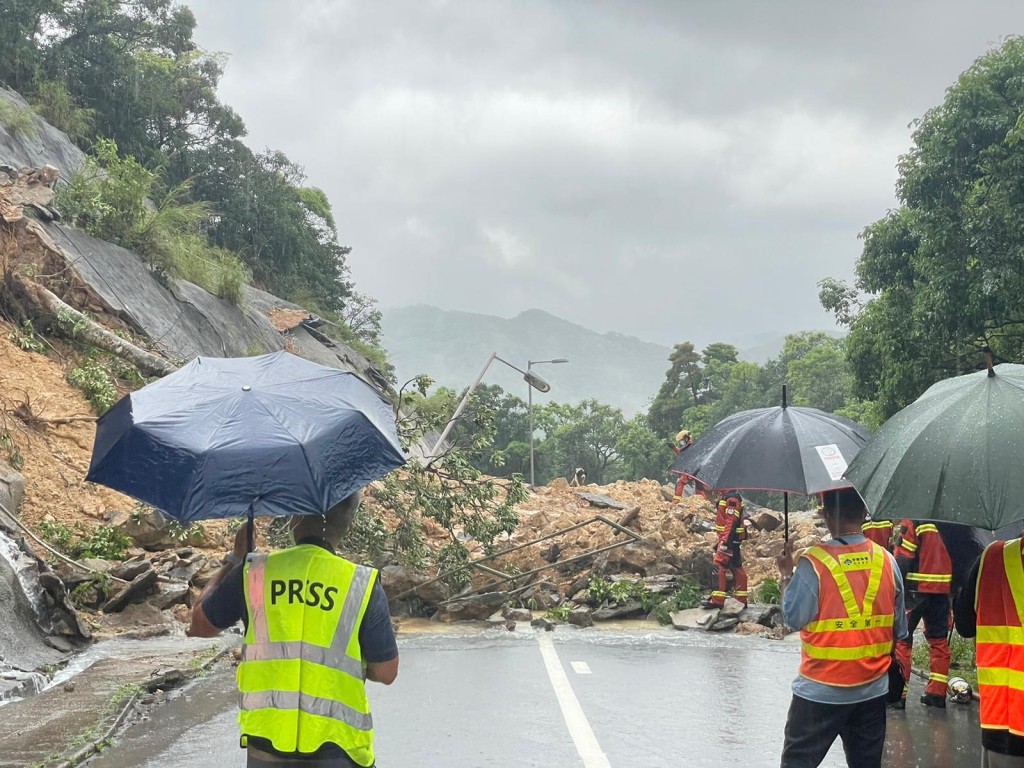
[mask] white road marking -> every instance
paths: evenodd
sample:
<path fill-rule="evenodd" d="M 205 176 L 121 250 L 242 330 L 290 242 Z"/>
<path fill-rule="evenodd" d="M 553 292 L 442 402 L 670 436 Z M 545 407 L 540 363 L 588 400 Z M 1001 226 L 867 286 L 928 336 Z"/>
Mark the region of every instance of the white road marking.
<path fill-rule="evenodd" d="M 586 662 L 580 661 L 574 661 L 570 663 L 574 672 L 581 675 L 592 674 L 592 672 L 589 666 Z"/>
<path fill-rule="evenodd" d="M 545 634 L 539 634 L 538 640 L 542 656 L 551 682 L 568 729 L 585 768 L 611 768 L 607 757 L 601 748 L 591 727 L 584 714 L 555 649 L 552 639 Z"/>

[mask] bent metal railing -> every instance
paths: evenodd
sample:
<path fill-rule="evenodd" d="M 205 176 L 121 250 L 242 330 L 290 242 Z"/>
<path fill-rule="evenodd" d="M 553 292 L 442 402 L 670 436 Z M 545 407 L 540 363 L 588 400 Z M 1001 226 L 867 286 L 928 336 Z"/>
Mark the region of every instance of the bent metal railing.
<path fill-rule="evenodd" d="M 470 567 L 476 568 L 498 579 L 458 594 L 458 599 L 485 591 L 490 591 L 502 584 L 526 578 L 546 570 L 559 567 L 607 552 L 632 543 L 644 541 L 644 537 L 624 526 L 601 515 L 597 515 L 584 521 L 533 540 L 444 571 L 434 578 L 420 584 L 397 595 L 391 599 L 397 601 L 414 594 L 424 587 L 442 580 L 452 574 Z M 599 522 L 624 535 L 628 538 L 586 552 L 564 560 L 560 560 L 525 572 L 510 574 L 483 564 L 526 548 L 539 544 Z M 527 589 L 533 584 L 528 584 L 510 591 L 510 595 Z"/>

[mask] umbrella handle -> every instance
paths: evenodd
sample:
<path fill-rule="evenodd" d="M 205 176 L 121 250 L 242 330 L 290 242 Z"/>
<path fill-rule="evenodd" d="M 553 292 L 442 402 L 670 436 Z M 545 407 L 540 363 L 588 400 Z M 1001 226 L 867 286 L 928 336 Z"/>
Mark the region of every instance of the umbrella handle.
<path fill-rule="evenodd" d="M 254 522 L 254 509 L 255 501 L 249 506 L 248 514 L 247 553 L 250 553 L 254 551 L 254 541 L 255 537 Z"/>

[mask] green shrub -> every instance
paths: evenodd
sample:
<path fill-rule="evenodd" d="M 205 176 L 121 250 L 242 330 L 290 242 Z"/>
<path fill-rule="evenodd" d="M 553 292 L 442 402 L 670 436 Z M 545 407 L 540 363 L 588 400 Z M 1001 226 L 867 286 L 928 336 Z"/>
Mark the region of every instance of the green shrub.
<path fill-rule="evenodd" d="M 35 139 L 38 135 L 39 127 L 36 118 L 31 110 L 20 107 L 4 98 L 0 97 L 0 124 L 12 134 L 27 139 Z"/>
<path fill-rule="evenodd" d="M 79 540 L 74 547 L 76 558 L 122 559 L 132 543 L 130 537 L 117 527 L 105 525 L 101 525 L 94 529 Z"/>
<path fill-rule="evenodd" d="M 698 607 L 701 602 L 701 592 L 699 583 L 695 579 L 686 578 L 682 582 L 678 590 L 654 608 L 654 616 L 661 624 L 666 625 L 671 623 L 671 613 Z"/>
<path fill-rule="evenodd" d="M 24 351 L 38 353 L 45 353 L 47 348 L 41 337 L 36 332 L 30 320 L 25 320 L 20 327 L 17 327 L 8 334 L 8 340 Z"/>
<path fill-rule="evenodd" d="M 78 107 L 64 82 L 43 80 L 38 82 L 34 110 L 49 123 L 66 134 L 73 142 L 89 137 L 93 132 L 95 121 L 95 110 Z"/>
<path fill-rule="evenodd" d="M 173 276 L 189 281 L 222 298 L 237 304 L 241 300 L 242 288 L 251 278 L 249 271 L 237 254 L 210 245 L 205 233 L 211 214 L 209 203 L 189 201 L 190 181 L 168 189 L 161 189 L 161 178 L 131 157 L 120 158 L 115 142 L 101 139 L 96 145 L 95 153 L 58 193 L 57 204 L 67 221 L 97 237 L 122 246 L 140 255 L 158 276 Z"/>
<path fill-rule="evenodd" d="M 563 604 L 551 608 L 545 613 L 545 617 L 552 620 L 562 622 L 567 622 L 570 614 L 572 610 L 572 606 L 568 603 L 561 603 Z"/>
<path fill-rule="evenodd" d="M 20 471 L 24 466 L 24 457 L 9 431 L 5 430 L 0 431 L 0 447 L 6 454 L 6 458 L 8 465 L 16 471 Z"/>
<path fill-rule="evenodd" d="M 44 521 L 40 523 L 40 531 L 43 538 L 63 552 L 67 553 L 72 551 L 72 543 L 74 539 L 74 533 L 72 529 L 61 523 Z"/>
<path fill-rule="evenodd" d="M 97 361 L 85 360 L 80 366 L 70 371 L 67 375 L 67 381 L 82 391 L 86 398 L 90 402 L 97 414 L 102 415 L 117 401 L 118 395 L 110 370 Z"/>
<path fill-rule="evenodd" d="M 773 605 L 777 605 L 781 603 L 781 589 L 778 581 L 771 578 L 767 578 L 760 584 L 755 592 L 754 597 L 755 602 Z"/>

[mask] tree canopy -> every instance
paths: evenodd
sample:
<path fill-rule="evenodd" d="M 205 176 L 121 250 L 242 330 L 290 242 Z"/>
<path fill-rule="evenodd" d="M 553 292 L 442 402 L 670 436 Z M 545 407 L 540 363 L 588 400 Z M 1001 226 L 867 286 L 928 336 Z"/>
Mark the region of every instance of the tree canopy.
<path fill-rule="evenodd" d="M 69 134 L 85 151 L 114 146 L 122 158 L 131 159 L 180 196 L 174 202 L 186 206 L 200 204 L 207 213 L 202 229 L 210 247 L 239 256 L 256 285 L 316 311 L 348 329 L 344 340 L 379 347 L 380 317 L 372 300 L 360 295 L 359 312 L 347 314 L 344 306 L 353 289 L 345 260 L 350 249 L 341 243 L 330 202 L 322 190 L 306 185 L 304 170 L 278 150 L 253 151 L 243 141 L 247 131 L 242 118 L 220 100 L 217 90 L 226 59 L 200 49 L 192 38 L 197 21 L 187 6 L 174 0 L 15 0 L 0 5 L 0 82 L 23 94 L 46 119 Z M 359 318 L 359 330 L 346 326 L 348 316 Z M 79 219 L 83 211 L 73 210 L 68 218 Z M 380 353 L 376 362 L 388 366 Z"/>
<path fill-rule="evenodd" d="M 857 263 L 854 287 L 829 279 L 822 283 L 821 303 L 850 328 L 847 353 L 855 376 L 854 394 L 863 401 L 876 402 L 878 416 L 886 418 L 912 401 L 935 381 L 976 369 L 987 346 L 1002 360 L 1020 362 L 1024 357 L 1024 256 L 1024 38 L 1014 37 L 977 59 L 948 90 L 943 103 L 927 111 L 915 125 L 912 148 L 899 160 L 898 207 L 863 230 L 863 251 Z"/>

